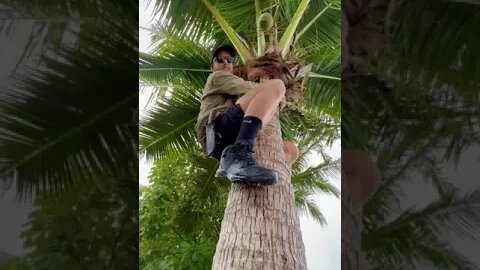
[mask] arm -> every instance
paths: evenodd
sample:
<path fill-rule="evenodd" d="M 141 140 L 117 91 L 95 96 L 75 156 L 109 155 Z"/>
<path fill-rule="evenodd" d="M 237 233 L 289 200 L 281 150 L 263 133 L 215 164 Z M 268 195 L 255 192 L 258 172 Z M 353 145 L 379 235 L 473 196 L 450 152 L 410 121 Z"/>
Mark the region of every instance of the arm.
<path fill-rule="evenodd" d="M 244 94 L 255 88 L 254 84 L 234 75 L 230 73 L 221 71 L 218 71 L 211 74 L 209 80 L 207 81 L 208 87 L 205 89 L 204 96 L 215 94 L 226 94 L 230 95 L 239 96 Z"/>

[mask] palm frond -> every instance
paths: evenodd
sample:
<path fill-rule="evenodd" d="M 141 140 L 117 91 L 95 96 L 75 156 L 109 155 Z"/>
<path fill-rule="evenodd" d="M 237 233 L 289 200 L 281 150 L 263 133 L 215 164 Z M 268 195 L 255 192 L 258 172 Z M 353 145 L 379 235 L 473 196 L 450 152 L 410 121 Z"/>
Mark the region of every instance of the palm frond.
<path fill-rule="evenodd" d="M 300 214 L 303 214 L 312 218 L 318 222 L 322 225 L 326 225 L 327 223 L 326 219 L 325 218 L 318 207 L 316 203 L 311 197 L 313 194 L 307 191 L 303 190 L 301 191 L 295 191 L 294 195 L 295 199 L 295 203 L 297 210 Z"/>
<path fill-rule="evenodd" d="M 387 19 L 389 23 L 387 27 L 393 41 L 403 45 L 401 49 L 401 57 L 408 60 L 410 65 L 422 67 L 422 71 L 419 75 L 424 81 L 428 82 L 434 79 L 441 80 L 447 79 L 449 84 L 456 87 L 459 92 L 469 95 L 476 93 L 479 83 L 480 66 L 478 62 L 478 49 L 480 45 L 480 38 L 468 29 L 475 29 L 480 27 L 480 21 L 477 16 L 480 6 L 476 6 L 466 2 L 456 1 L 442 1 L 435 3 L 428 1 L 418 1 L 414 3 L 401 2 L 394 8 L 395 12 Z"/>
<path fill-rule="evenodd" d="M 164 21 L 172 30 L 173 34 L 183 37 L 188 37 L 195 42 L 199 42 L 206 39 L 215 40 L 226 42 L 225 35 L 219 25 L 215 20 L 212 14 L 204 4 L 200 1 L 187 1 L 157 0 L 155 4 L 155 12 L 162 15 L 160 21 Z M 253 33 L 255 24 L 250 23 L 255 21 L 254 2 L 244 0 L 238 1 L 229 0 L 227 1 L 212 1 L 210 2 L 219 12 L 223 18 L 228 18 L 227 23 L 229 23 L 236 32 L 241 34 L 246 32 Z"/>
<path fill-rule="evenodd" d="M 412 231 L 411 234 L 406 234 L 401 237 L 389 238 L 390 243 L 380 243 L 375 247 L 369 250 L 367 254 L 368 259 L 373 269 L 410 269 L 421 270 L 430 267 L 437 269 L 443 269 L 447 270 L 454 269 L 476 269 L 476 266 L 466 257 L 455 250 L 449 245 L 439 241 L 437 237 L 427 234 L 427 235 Z"/>
<path fill-rule="evenodd" d="M 335 139 L 339 138 L 339 122 L 326 115 L 320 115 L 314 110 L 303 107 L 299 107 L 295 108 L 289 108 L 282 112 L 280 119 L 281 123 L 282 135 L 285 140 L 292 140 L 296 141 L 301 149 L 309 149 L 311 150 L 322 144 L 326 145 L 330 145 Z M 320 145 L 319 138 L 323 138 Z M 306 154 L 309 151 L 305 151 Z"/>
<path fill-rule="evenodd" d="M 307 105 L 318 113 L 329 115 L 338 121 L 340 120 L 341 102 L 341 81 L 324 78 L 310 78 L 307 84 L 306 93 L 305 92 Z M 314 70 L 323 74 L 334 76 L 340 76 L 341 64 L 339 60 L 335 62 L 331 62 L 326 66 Z"/>
<path fill-rule="evenodd" d="M 304 171 L 296 173 L 296 171 L 292 176 L 292 183 L 295 190 L 307 190 L 312 193 L 319 194 L 323 193 L 336 196 L 338 198 L 340 195 L 339 189 L 329 182 L 329 179 L 334 179 L 339 177 L 340 169 L 340 160 L 327 160 L 322 163 L 316 166 L 308 168 Z"/>
<path fill-rule="evenodd" d="M 188 83 L 198 88 L 202 88 L 204 83 L 210 72 L 209 58 L 210 58 L 208 49 L 198 44 L 191 41 L 172 37 L 170 33 L 166 33 L 166 38 L 160 42 L 157 48 L 153 54 L 140 53 L 140 81 L 153 85 L 166 86 L 171 86 Z"/>
<path fill-rule="evenodd" d="M 295 38 L 295 42 L 294 49 L 301 48 L 311 48 L 313 49 L 319 47 L 331 48 L 333 46 L 338 46 L 340 41 L 341 25 L 341 11 L 331 7 L 336 4 L 332 3 L 328 4 L 323 1 L 312 1 L 309 6 L 300 22 L 299 27 L 298 34 Z M 333 1 L 338 3 L 340 1 Z M 320 17 L 317 16 L 321 13 Z"/>
<path fill-rule="evenodd" d="M 28 70 L 14 78 L 14 82 L 0 102 L 0 111 L 4 117 L 0 121 L 0 151 L 2 155 L 0 166 L 0 178 L 4 181 L 16 180 L 19 193 L 23 194 L 56 192 L 66 187 L 72 179 L 72 175 L 81 174 L 80 178 L 88 179 L 96 173 L 115 174 L 121 161 L 125 170 L 131 171 L 132 175 L 131 182 L 135 179 L 136 164 L 125 164 L 125 160 L 136 161 L 136 133 L 134 125 L 138 92 L 131 90 L 136 88 L 137 82 L 128 79 L 136 76 L 122 67 L 135 65 L 136 61 L 135 51 L 136 41 L 131 39 L 130 33 L 124 33 L 124 27 L 99 22 L 96 26 L 105 30 L 98 34 L 83 32 L 78 39 L 90 44 L 89 48 L 75 49 L 68 47 L 60 50 L 52 56 L 45 59 L 45 68 Z M 104 104 L 113 104 L 107 109 Z M 104 78 L 117 78 L 108 81 Z"/>
<path fill-rule="evenodd" d="M 169 152 L 182 151 L 186 151 L 196 144 L 194 127 L 198 116 L 200 104 L 200 93 L 187 87 L 184 91 L 179 91 L 170 98 L 164 98 L 159 101 L 155 107 L 142 116 L 140 120 L 140 152 L 146 155 L 148 160 L 163 157 Z"/>
<path fill-rule="evenodd" d="M 456 253 L 452 253 L 446 256 L 447 252 L 452 252 L 446 244 L 439 240 L 439 235 L 448 231 L 465 238 L 471 237 L 480 227 L 480 190 L 476 190 L 470 194 L 460 195 L 455 189 L 446 192 L 436 201 L 421 209 L 409 209 L 394 219 L 382 225 L 379 216 L 368 215 L 364 219 L 365 228 L 363 244 L 370 256 L 383 259 L 374 261 L 380 262 L 382 260 L 391 263 L 401 259 L 412 265 L 414 260 L 423 260 L 443 269 L 462 269 L 467 266 L 473 266 L 464 257 Z"/>

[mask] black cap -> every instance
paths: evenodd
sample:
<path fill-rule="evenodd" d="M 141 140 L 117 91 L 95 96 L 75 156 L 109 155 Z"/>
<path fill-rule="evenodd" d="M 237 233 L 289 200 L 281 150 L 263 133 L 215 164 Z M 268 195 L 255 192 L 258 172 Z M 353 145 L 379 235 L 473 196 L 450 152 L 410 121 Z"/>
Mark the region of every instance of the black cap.
<path fill-rule="evenodd" d="M 236 52 L 235 48 L 229 45 L 223 45 L 218 47 L 214 49 L 213 48 L 211 61 L 213 61 L 213 58 L 215 58 L 218 52 L 223 51 L 225 51 L 229 53 L 232 57 L 236 57 Z"/>

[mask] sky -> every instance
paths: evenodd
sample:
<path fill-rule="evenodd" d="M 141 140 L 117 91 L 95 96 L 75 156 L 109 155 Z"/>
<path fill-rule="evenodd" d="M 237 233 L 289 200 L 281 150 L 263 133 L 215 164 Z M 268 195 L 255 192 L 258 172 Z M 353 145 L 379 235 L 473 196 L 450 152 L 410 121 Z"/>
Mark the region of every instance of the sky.
<path fill-rule="evenodd" d="M 305 216 L 300 215 L 301 230 L 305 248 L 308 269 L 313 270 L 339 270 L 341 259 L 340 255 L 341 225 L 340 199 L 331 196 L 317 195 L 314 198 L 327 221 L 328 225 L 322 227 L 317 221 Z M 140 17 L 139 22 L 140 30 L 139 48 L 141 52 L 148 52 L 148 48 L 150 43 L 148 31 L 141 28 L 150 28 L 152 21 L 152 5 L 148 6 L 146 0 L 140 0 Z M 139 166 L 140 184 L 144 185 L 148 185 L 148 175 L 151 165 L 142 159 Z M 338 141 L 326 152 L 333 158 L 340 158 L 340 142 Z M 144 109 L 146 105 L 148 97 L 148 92 L 141 93 L 139 103 L 140 110 Z M 312 156 L 311 164 L 317 164 L 321 162 L 321 158 L 318 154 L 317 156 Z M 340 178 L 330 180 L 340 191 Z"/>
<path fill-rule="evenodd" d="M 28 216 L 33 209 L 32 201 L 21 201 L 16 198 L 16 189 L 11 187 L 10 189 L 0 194 L 0 236 L 0 251 L 4 251 L 11 255 L 24 255 L 27 251 L 23 246 L 23 240 L 20 236 L 24 229 L 23 225 L 26 223 Z"/>
<path fill-rule="evenodd" d="M 1 190 L 6 187 L 0 184 L 0 251 L 6 252 L 11 255 L 21 255 L 25 254 L 27 250 L 23 248 L 23 241 L 20 236 L 23 229 L 23 225 L 26 221 L 29 213 L 33 210 L 32 201 L 21 201 L 16 198 L 16 191 L 15 187 L 16 183 L 13 183 L 8 190 Z M 21 56 L 23 50 L 19 49 L 18 44 L 24 44 L 29 37 L 29 30 L 32 26 L 31 22 L 27 21 L 20 21 L 16 23 L 14 34 L 7 36 L 3 31 L 0 35 L 0 58 L 2 62 L 0 66 L 0 84 L 9 85 L 8 84 L 12 73 L 18 60 Z M 0 85 L 0 100 L 2 96 L 2 92 L 7 89 Z"/>

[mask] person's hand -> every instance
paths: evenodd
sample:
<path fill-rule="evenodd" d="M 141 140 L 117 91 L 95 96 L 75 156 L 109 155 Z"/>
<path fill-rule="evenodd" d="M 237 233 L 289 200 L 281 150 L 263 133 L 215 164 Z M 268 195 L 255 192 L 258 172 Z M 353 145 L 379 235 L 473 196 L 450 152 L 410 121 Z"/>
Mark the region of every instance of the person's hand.
<path fill-rule="evenodd" d="M 364 206 L 367 203 L 382 184 L 381 174 L 376 161 L 376 157 L 371 155 L 365 151 L 360 149 L 352 149 L 342 148 L 341 171 L 342 169 L 342 182 L 344 178 L 346 185 L 345 191 L 354 203 Z"/>

